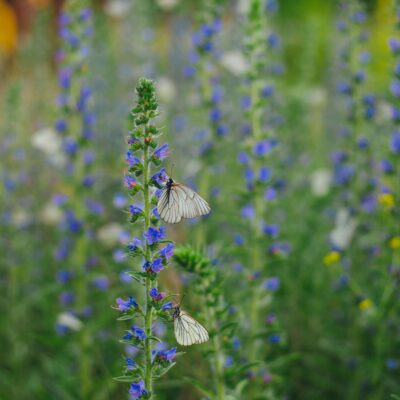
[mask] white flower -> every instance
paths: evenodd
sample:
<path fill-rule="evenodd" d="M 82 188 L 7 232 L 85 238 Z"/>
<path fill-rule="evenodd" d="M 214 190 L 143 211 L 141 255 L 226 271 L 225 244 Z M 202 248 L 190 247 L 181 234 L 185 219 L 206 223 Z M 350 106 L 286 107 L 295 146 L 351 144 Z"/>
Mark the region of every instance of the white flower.
<path fill-rule="evenodd" d="M 120 224 L 116 223 L 110 223 L 100 228 L 97 233 L 98 239 L 106 245 L 110 246 L 110 247 L 118 243 L 121 235 L 123 233 L 123 229 Z"/>
<path fill-rule="evenodd" d="M 331 185 L 332 179 L 332 174 L 329 170 L 325 169 L 319 169 L 312 172 L 310 176 L 310 180 L 311 190 L 314 195 L 318 197 L 325 196 L 329 191 Z"/>
<path fill-rule="evenodd" d="M 29 213 L 24 210 L 21 209 L 14 212 L 12 216 L 12 221 L 15 227 L 22 227 L 27 225 L 31 222 L 31 218 Z"/>
<path fill-rule="evenodd" d="M 179 2 L 179 0 L 157 0 L 157 3 L 160 8 L 167 11 L 171 10 L 177 6 Z"/>
<path fill-rule="evenodd" d="M 237 4 L 237 10 L 238 14 L 245 15 L 247 15 L 249 11 L 250 7 L 250 1 L 248 0 L 239 0 Z"/>
<path fill-rule="evenodd" d="M 58 206 L 51 202 L 49 202 L 49 203 L 45 205 L 41 212 L 41 220 L 45 223 L 50 225 L 54 225 L 60 222 L 62 218 L 63 214 L 61 210 Z"/>
<path fill-rule="evenodd" d="M 130 10 L 132 5 L 132 1 L 128 0 L 110 0 L 105 3 L 104 9 L 105 13 L 111 17 L 116 18 L 121 18 L 127 15 L 128 11 Z"/>
<path fill-rule="evenodd" d="M 51 163 L 57 166 L 64 166 L 66 162 L 65 156 L 62 150 L 62 141 L 59 135 L 51 128 L 44 128 L 37 131 L 33 134 L 31 141 L 32 146 L 37 149 L 42 151 L 48 156 Z"/>
<path fill-rule="evenodd" d="M 242 52 L 236 50 L 232 50 L 232 51 L 224 53 L 221 58 L 221 65 L 233 74 L 236 75 L 240 75 L 244 73 L 248 70 L 249 65 L 247 61 Z"/>
<path fill-rule="evenodd" d="M 57 320 L 57 324 L 62 325 L 72 330 L 77 331 L 81 329 L 83 325 L 82 321 L 80 320 L 72 314 L 68 312 L 64 312 L 59 314 Z"/>
<path fill-rule="evenodd" d="M 170 103 L 176 96 L 176 90 L 175 85 L 173 81 L 167 77 L 160 77 L 158 80 L 157 84 L 158 94 L 161 100 L 166 103 Z"/>
<path fill-rule="evenodd" d="M 309 89 L 307 94 L 306 99 L 310 105 L 317 107 L 322 105 L 326 102 L 327 96 L 326 90 L 321 87 L 316 86 Z M 304 95 L 303 98 L 304 100 Z"/>
<path fill-rule="evenodd" d="M 52 128 L 43 128 L 43 129 L 36 131 L 33 135 L 31 140 L 32 146 L 40 150 L 49 155 L 51 155 L 61 151 L 62 144 L 61 139 L 57 134 Z"/>
<path fill-rule="evenodd" d="M 341 249 L 346 249 L 349 245 L 354 234 L 355 230 L 357 226 L 357 221 L 352 217 L 347 209 L 340 209 L 336 216 L 335 226 L 334 230 L 330 234 L 330 240 L 333 245 L 338 247 Z"/>

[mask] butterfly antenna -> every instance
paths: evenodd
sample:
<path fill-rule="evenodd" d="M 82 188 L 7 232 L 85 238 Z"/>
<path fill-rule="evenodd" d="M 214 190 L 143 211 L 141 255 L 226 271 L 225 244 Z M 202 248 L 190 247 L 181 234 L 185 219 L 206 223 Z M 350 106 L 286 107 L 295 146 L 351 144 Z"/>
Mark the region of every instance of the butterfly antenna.
<path fill-rule="evenodd" d="M 179 307 L 180 307 L 182 303 L 185 296 L 185 294 L 183 294 L 181 298 L 179 303 Z"/>
<path fill-rule="evenodd" d="M 173 169 L 175 165 L 175 163 L 172 163 L 172 164 L 169 176 L 172 177 L 173 173 Z"/>

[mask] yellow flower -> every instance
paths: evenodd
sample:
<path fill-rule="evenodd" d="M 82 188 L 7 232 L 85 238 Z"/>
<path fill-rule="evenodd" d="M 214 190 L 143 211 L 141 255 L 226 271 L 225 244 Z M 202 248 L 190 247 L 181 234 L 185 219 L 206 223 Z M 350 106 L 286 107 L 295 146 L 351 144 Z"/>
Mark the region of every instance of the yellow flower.
<path fill-rule="evenodd" d="M 5 0 L 0 0 L 0 19 L 1 23 L 0 34 L 0 54 L 10 55 L 14 52 L 16 48 L 18 35 L 17 28 L 17 19 L 14 11 L 11 6 L 9 6 Z"/>
<path fill-rule="evenodd" d="M 400 236 L 394 236 L 389 242 L 389 246 L 394 250 L 400 249 Z"/>
<path fill-rule="evenodd" d="M 370 299 L 366 298 L 360 302 L 358 306 L 359 306 L 360 310 L 367 310 L 373 307 L 373 303 Z"/>
<path fill-rule="evenodd" d="M 393 195 L 389 193 L 380 193 L 378 197 L 379 202 L 385 207 L 389 209 L 391 209 L 394 207 L 395 203 L 395 199 Z"/>
<path fill-rule="evenodd" d="M 336 251 L 332 251 L 326 255 L 325 256 L 323 259 L 324 264 L 329 265 L 330 265 L 339 261 L 340 259 L 340 253 Z"/>

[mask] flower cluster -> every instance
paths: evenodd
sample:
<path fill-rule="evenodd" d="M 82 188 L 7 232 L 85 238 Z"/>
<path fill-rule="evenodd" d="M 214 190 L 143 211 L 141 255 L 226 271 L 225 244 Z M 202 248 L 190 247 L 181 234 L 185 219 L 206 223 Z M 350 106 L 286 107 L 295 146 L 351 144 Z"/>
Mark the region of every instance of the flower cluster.
<path fill-rule="evenodd" d="M 150 399 L 153 395 L 152 383 L 154 378 L 160 376 L 170 368 L 176 353 L 176 349 L 154 352 L 152 344 L 154 340 L 153 324 L 156 317 L 168 318 L 172 303 L 169 296 L 157 289 L 159 273 L 166 268 L 169 260 L 174 255 L 174 244 L 166 240 L 166 229 L 159 225 L 159 218 L 156 208 L 160 191 L 167 179 L 164 168 L 159 169 L 163 160 L 169 155 L 168 144 L 158 145 L 157 140 L 161 133 L 153 123 L 153 119 L 158 116 L 158 103 L 153 82 L 146 79 L 141 79 L 136 89 L 137 103 L 131 112 L 130 117 L 131 128 L 128 138 L 128 144 L 129 148 L 126 154 L 127 172 L 124 178 L 124 183 L 129 195 L 130 200 L 140 196 L 140 203 L 128 204 L 129 214 L 129 222 L 134 223 L 139 222 L 144 225 L 144 230 L 141 238 L 135 237 L 127 245 L 128 257 L 144 259 L 139 268 L 129 274 L 145 287 L 145 297 L 142 305 L 131 296 L 125 300 L 120 298 L 116 300 L 116 309 L 122 313 L 121 320 L 129 320 L 137 317 L 143 321 L 142 327 L 133 325 L 122 338 L 122 342 L 142 351 L 142 361 L 135 361 L 130 359 L 127 363 L 126 375 L 120 379 L 124 381 L 128 379 L 132 382 L 129 392 L 132 399 Z"/>
<path fill-rule="evenodd" d="M 61 266 L 57 277 L 59 282 L 66 287 L 60 295 L 60 302 L 65 305 L 71 318 L 84 317 L 91 313 L 89 305 L 85 304 L 87 285 L 103 290 L 108 289 L 108 279 L 103 276 L 95 276 L 90 283 L 88 273 L 98 262 L 89 249 L 94 246 L 86 245 L 95 237 L 91 233 L 104 210 L 102 204 L 90 197 L 95 183 L 93 170 L 95 155 L 91 147 L 95 117 L 91 109 L 90 101 L 92 92 L 88 82 L 88 58 L 91 45 L 92 25 L 92 10 L 79 2 L 71 1 L 59 15 L 59 35 L 61 42 L 61 47 L 57 54 L 59 69 L 58 81 L 60 90 L 57 100 L 60 115 L 55 124 L 55 128 L 61 139 L 63 154 L 63 163 L 66 173 L 64 178 L 67 195 L 60 193 L 53 196 L 53 204 L 62 210 L 63 216 L 60 223 L 61 236 L 55 252 L 55 258 Z M 66 319 L 59 318 L 56 329 L 62 334 L 74 329 L 77 325 L 65 324 Z M 81 280 L 85 281 L 84 285 L 77 283 Z M 79 308 L 74 311 L 74 305 Z"/>
<path fill-rule="evenodd" d="M 243 264 L 250 268 L 245 269 L 249 285 L 247 300 L 248 313 L 246 322 L 254 333 L 261 329 L 263 306 L 274 292 L 278 290 L 280 282 L 278 277 L 271 276 L 267 269 L 270 262 L 277 261 L 290 250 L 289 245 L 278 241 L 280 234 L 280 225 L 275 221 L 277 201 L 283 194 L 285 184 L 273 169 L 278 159 L 280 144 L 277 134 L 282 121 L 279 112 L 279 97 L 275 87 L 283 69 L 279 61 L 281 44 L 279 36 L 271 29 L 274 14 L 277 8 L 277 2 L 265 9 L 263 1 L 253 0 L 249 6 L 246 28 L 246 51 L 249 67 L 245 74 L 241 104 L 245 122 L 242 128 L 243 144 L 238 156 L 238 161 L 242 168 L 245 188 L 239 199 L 239 204 L 242 223 L 234 239 L 237 246 L 237 253 Z M 244 344 L 249 362 L 254 362 L 264 356 L 262 342 L 256 339 Z M 241 272 L 242 268 L 236 270 Z"/>

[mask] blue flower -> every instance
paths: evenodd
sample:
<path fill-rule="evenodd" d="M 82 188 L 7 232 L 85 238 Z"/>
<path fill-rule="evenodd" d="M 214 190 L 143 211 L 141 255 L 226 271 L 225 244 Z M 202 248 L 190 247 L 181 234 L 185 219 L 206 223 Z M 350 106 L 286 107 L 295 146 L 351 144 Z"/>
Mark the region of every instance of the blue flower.
<path fill-rule="evenodd" d="M 249 156 L 245 153 L 244 152 L 240 152 L 238 158 L 239 163 L 243 165 L 245 165 L 249 164 L 250 160 Z"/>
<path fill-rule="evenodd" d="M 100 290 L 107 290 L 109 286 L 109 282 L 108 278 L 104 276 L 102 276 L 94 278 L 92 282 L 94 286 Z"/>
<path fill-rule="evenodd" d="M 165 172 L 165 168 L 162 168 L 162 169 L 152 176 L 151 180 L 155 182 L 156 184 L 160 186 L 164 185 L 167 180 L 168 180 L 168 176 Z"/>
<path fill-rule="evenodd" d="M 271 187 L 270 187 L 266 189 L 264 193 L 264 198 L 269 201 L 275 200 L 277 195 L 276 189 Z"/>
<path fill-rule="evenodd" d="M 151 265 L 151 269 L 154 273 L 158 273 L 165 268 L 164 267 L 164 266 L 161 258 L 154 259 Z"/>
<path fill-rule="evenodd" d="M 275 88 L 273 86 L 269 85 L 264 87 L 261 89 L 261 95 L 264 97 L 270 97 L 274 94 Z"/>
<path fill-rule="evenodd" d="M 62 133 L 66 131 L 67 129 L 67 122 L 62 117 L 55 122 L 55 128 L 58 132 Z"/>
<path fill-rule="evenodd" d="M 263 156 L 267 154 L 271 151 L 274 146 L 274 142 L 270 140 L 262 140 L 255 145 L 253 149 L 253 153 L 257 156 Z"/>
<path fill-rule="evenodd" d="M 129 212 L 133 215 L 138 215 L 142 213 L 143 211 L 140 207 L 136 206 L 135 206 L 131 204 L 129 207 Z"/>
<path fill-rule="evenodd" d="M 158 299 L 159 293 L 157 289 L 158 288 L 152 288 L 149 292 L 149 296 L 154 299 Z"/>
<path fill-rule="evenodd" d="M 96 180 L 93 176 L 89 175 L 88 175 L 83 178 L 82 183 L 85 187 L 91 187 L 95 184 Z"/>
<path fill-rule="evenodd" d="M 174 249 L 175 247 L 173 243 L 168 243 L 166 246 L 159 251 L 159 255 L 164 258 L 168 260 L 170 258 L 174 255 Z"/>
<path fill-rule="evenodd" d="M 73 277 L 73 273 L 70 271 L 64 270 L 60 270 L 57 275 L 57 278 L 60 283 L 64 283 L 64 284 L 69 282 Z"/>
<path fill-rule="evenodd" d="M 125 357 L 126 366 L 128 370 L 131 370 L 135 368 L 137 364 L 133 359 L 127 357 L 126 359 Z"/>
<path fill-rule="evenodd" d="M 250 168 L 246 168 L 244 174 L 245 180 L 248 187 L 251 187 L 253 183 L 254 179 L 254 171 Z"/>
<path fill-rule="evenodd" d="M 166 236 L 165 228 L 164 227 L 160 227 L 159 229 L 152 227 L 151 227 L 144 233 L 144 237 L 149 245 L 152 245 L 159 242 L 161 240 L 165 238 Z"/>
<path fill-rule="evenodd" d="M 65 291 L 60 294 L 59 299 L 62 304 L 67 305 L 72 304 L 75 300 L 75 296 L 72 292 L 68 291 Z"/>
<path fill-rule="evenodd" d="M 351 85 L 349 83 L 345 82 L 339 82 L 337 85 L 337 89 L 338 93 L 347 95 L 351 95 L 353 90 Z"/>
<path fill-rule="evenodd" d="M 390 358 L 386 360 L 386 367 L 391 370 L 397 369 L 399 364 L 397 360 L 392 358 Z"/>
<path fill-rule="evenodd" d="M 154 155 L 157 159 L 162 160 L 168 157 L 169 157 L 170 153 L 168 144 L 166 143 L 164 144 L 153 152 L 153 157 Z"/>
<path fill-rule="evenodd" d="M 138 157 L 134 156 L 130 150 L 128 150 L 126 154 L 126 158 L 125 159 L 130 167 L 132 167 L 136 165 L 141 163 L 140 159 Z"/>
<path fill-rule="evenodd" d="M 225 137 L 229 132 L 229 129 L 227 125 L 221 124 L 217 126 L 216 131 L 217 135 L 221 137 Z"/>
<path fill-rule="evenodd" d="M 126 335 L 124 335 L 123 339 L 128 340 L 130 340 L 134 338 L 138 340 L 139 341 L 143 341 L 146 339 L 146 335 L 143 329 L 140 328 L 136 326 L 132 326 L 131 328 L 132 329 L 128 331 Z"/>
<path fill-rule="evenodd" d="M 272 48 L 275 49 L 279 48 L 281 45 L 281 41 L 278 35 L 274 33 L 272 33 L 268 36 L 267 41 L 268 45 Z"/>
<path fill-rule="evenodd" d="M 278 236 L 279 232 L 279 226 L 277 225 L 264 225 L 263 230 L 263 231 L 265 234 L 274 238 L 274 237 Z"/>
<path fill-rule="evenodd" d="M 145 389 L 144 382 L 145 381 L 141 380 L 136 383 L 132 383 L 129 390 L 129 394 L 131 395 L 131 399 L 134 400 L 136 400 L 143 396 L 147 394 L 147 392 Z"/>
<path fill-rule="evenodd" d="M 280 281 L 278 277 L 270 277 L 272 278 L 267 278 L 264 282 L 263 287 L 264 285 L 264 288 L 270 291 L 277 291 L 280 285 Z"/>
<path fill-rule="evenodd" d="M 122 298 L 118 298 L 116 299 L 117 307 L 118 310 L 124 312 L 130 310 L 131 308 L 135 308 L 139 306 L 138 305 L 133 296 L 129 296 L 127 300 L 123 300 Z"/>
<path fill-rule="evenodd" d="M 244 96 L 242 96 L 240 100 L 240 106 L 244 109 L 246 110 L 250 108 L 251 106 L 251 97 L 248 95 Z"/>
<path fill-rule="evenodd" d="M 280 343 L 281 339 L 281 337 L 277 334 L 272 334 L 274 335 L 270 335 L 269 340 L 271 343 L 275 344 Z"/>
<path fill-rule="evenodd" d="M 211 110 L 210 109 L 209 116 L 210 121 L 215 123 L 220 121 L 221 117 L 222 117 L 222 113 L 220 109 L 216 108 L 215 108 Z"/>
<path fill-rule="evenodd" d="M 169 350 L 165 351 L 158 351 L 155 356 L 154 360 L 156 361 L 154 362 L 160 361 L 158 362 L 163 362 L 168 361 L 166 362 L 171 362 L 175 359 L 177 350 L 177 348 L 175 347 Z"/>
<path fill-rule="evenodd" d="M 239 234 L 235 234 L 234 237 L 234 243 L 239 246 L 242 246 L 244 244 L 244 240 L 242 236 Z"/>
<path fill-rule="evenodd" d="M 63 68 L 59 73 L 59 84 L 62 89 L 69 89 L 69 88 L 71 84 L 72 70 L 69 68 Z"/>
<path fill-rule="evenodd" d="M 251 205 L 247 205 L 243 207 L 241 211 L 243 217 L 247 219 L 253 219 L 255 216 L 255 210 L 253 206 Z"/>
<path fill-rule="evenodd" d="M 115 262 L 120 263 L 124 261 L 126 256 L 124 250 L 120 249 L 116 249 L 113 254 L 113 258 Z"/>
<path fill-rule="evenodd" d="M 125 187 L 129 188 L 133 188 L 137 186 L 137 183 L 135 179 L 130 175 L 126 175 L 124 178 L 124 183 Z"/>
<path fill-rule="evenodd" d="M 162 311 L 166 311 L 167 310 L 172 309 L 173 305 L 173 303 L 172 302 L 168 302 L 164 304 L 161 308 Z"/>
<path fill-rule="evenodd" d="M 400 41 L 396 38 L 390 38 L 389 41 L 389 46 L 391 50 L 393 53 L 394 54 L 400 53 Z"/>
<path fill-rule="evenodd" d="M 86 207 L 88 210 L 89 211 L 94 214 L 99 215 L 103 214 L 104 210 L 104 206 L 100 203 L 99 202 L 88 199 L 85 202 Z"/>
<path fill-rule="evenodd" d="M 125 195 L 121 193 L 118 193 L 114 196 L 113 203 L 115 207 L 120 209 L 124 207 L 125 207 L 126 203 L 127 203 L 127 199 Z"/>
<path fill-rule="evenodd" d="M 129 251 L 134 252 L 138 250 L 142 245 L 142 243 L 140 239 L 136 238 L 134 238 L 131 243 L 129 243 L 127 247 Z"/>
<path fill-rule="evenodd" d="M 270 169 L 267 167 L 261 167 L 260 171 L 259 172 L 259 178 L 260 182 L 264 183 L 268 181 L 270 179 L 271 173 Z"/>
<path fill-rule="evenodd" d="M 390 147 L 393 152 L 397 154 L 400 154 L 400 132 L 396 131 L 392 133 L 391 144 L 390 142 Z"/>

